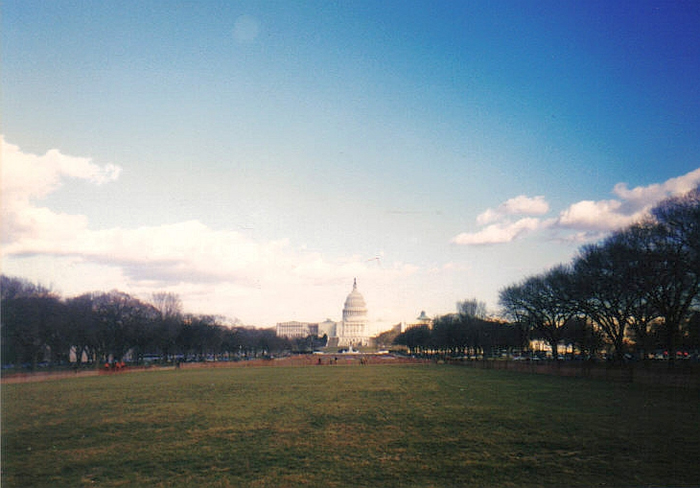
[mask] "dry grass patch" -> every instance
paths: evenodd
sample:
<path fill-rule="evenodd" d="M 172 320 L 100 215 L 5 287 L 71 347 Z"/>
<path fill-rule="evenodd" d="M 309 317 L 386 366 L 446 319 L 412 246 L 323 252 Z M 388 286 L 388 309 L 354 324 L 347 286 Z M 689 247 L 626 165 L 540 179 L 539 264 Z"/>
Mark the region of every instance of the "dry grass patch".
<path fill-rule="evenodd" d="M 3 385 L 3 487 L 112 486 L 524 486 L 659 485 L 692 486 L 700 477 L 700 418 L 697 391 L 642 387 L 570 378 L 557 378 L 468 369 L 446 365 L 340 366 L 321 367 L 203 369 L 69 379 L 46 383 Z"/>

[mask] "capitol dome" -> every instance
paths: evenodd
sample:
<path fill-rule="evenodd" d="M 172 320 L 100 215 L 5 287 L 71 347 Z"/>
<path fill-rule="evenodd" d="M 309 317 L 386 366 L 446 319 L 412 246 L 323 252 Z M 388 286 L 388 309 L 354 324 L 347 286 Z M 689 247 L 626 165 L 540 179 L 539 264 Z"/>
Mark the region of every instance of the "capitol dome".
<path fill-rule="evenodd" d="M 365 316 L 367 312 L 366 304 L 363 296 L 357 289 L 357 284 L 355 279 L 351 293 L 347 296 L 343 310 L 343 319 L 346 320 L 351 317 L 354 317 L 360 315 Z"/>
<path fill-rule="evenodd" d="M 367 307 L 364 298 L 357 288 L 357 282 L 355 278 L 351 293 L 347 296 L 342 313 L 344 318 L 340 324 L 338 333 L 339 345 L 367 345 L 369 339 L 367 335 Z"/>

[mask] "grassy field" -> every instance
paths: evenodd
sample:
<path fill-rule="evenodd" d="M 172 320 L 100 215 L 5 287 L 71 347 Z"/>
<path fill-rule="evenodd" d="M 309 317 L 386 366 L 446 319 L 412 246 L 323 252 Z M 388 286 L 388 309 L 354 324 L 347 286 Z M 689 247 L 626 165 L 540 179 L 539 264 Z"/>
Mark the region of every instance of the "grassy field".
<path fill-rule="evenodd" d="M 550 377 L 440 365 L 277 367 L 178 370 L 80 378 L 2 386 L 2 487 L 154 486 L 310 486 L 314 487 L 399 486 L 435 487 L 462 486 L 696 486 L 700 484 L 700 405 L 698 391 L 656 388 L 581 379 Z"/>

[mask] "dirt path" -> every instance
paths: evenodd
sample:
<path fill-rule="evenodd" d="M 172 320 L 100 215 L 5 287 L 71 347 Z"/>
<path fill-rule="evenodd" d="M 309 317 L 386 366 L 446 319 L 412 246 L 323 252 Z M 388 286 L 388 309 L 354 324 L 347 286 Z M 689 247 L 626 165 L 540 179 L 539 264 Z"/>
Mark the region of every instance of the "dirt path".
<path fill-rule="evenodd" d="M 72 371 L 50 372 L 15 373 L 5 376 L 0 377 L 0 384 L 5 384 L 24 383 L 44 381 L 74 377 L 96 376 L 99 372 L 96 370 L 85 370 L 81 371 Z"/>
<path fill-rule="evenodd" d="M 261 359 L 233 362 L 218 362 L 182 363 L 181 368 L 186 369 L 213 368 L 226 367 L 230 368 L 239 367 L 299 366 L 356 364 L 357 365 L 395 364 L 412 363 L 427 363 L 428 361 L 409 358 L 397 358 L 392 356 L 370 355 L 344 355 L 340 354 L 319 356 L 303 355 L 270 360 Z M 85 377 L 101 375 L 121 374 L 150 371 L 174 370 L 176 366 L 153 367 L 131 366 L 119 372 L 107 372 L 100 370 L 91 370 L 43 372 L 11 373 L 7 375 L 0 376 L 0 384 L 10 384 L 36 382 L 62 379 L 74 377 Z"/>

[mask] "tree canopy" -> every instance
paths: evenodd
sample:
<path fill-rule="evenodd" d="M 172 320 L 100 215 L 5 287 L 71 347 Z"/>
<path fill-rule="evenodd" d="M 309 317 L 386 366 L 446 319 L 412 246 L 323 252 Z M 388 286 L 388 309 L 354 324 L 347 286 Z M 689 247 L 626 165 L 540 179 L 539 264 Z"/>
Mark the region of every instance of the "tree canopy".
<path fill-rule="evenodd" d="M 72 359 L 79 365 L 84 361 L 93 364 L 122 360 L 128 353 L 133 361 L 140 363 L 146 358 L 167 361 L 203 360 L 209 358 L 227 359 L 265 355 L 290 349 L 288 341 L 275 335 L 273 330 L 224 326 L 218 317 L 183 313 L 179 297 L 166 293 L 154 294 L 152 302 L 146 302 L 120 291 L 86 293 L 72 298 L 64 299 L 47 289 L 22 279 L 2 276 L 2 310 L 0 326 L 2 345 L 2 363 L 34 368 L 43 363 L 66 364 Z"/>
<path fill-rule="evenodd" d="M 583 247 L 570 265 L 561 265 L 500 290 L 499 300 L 505 315 L 529 330 L 542 334 L 550 344 L 555 357 L 561 334 L 572 321 L 588 323 L 605 338 L 615 358 L 621 361 L 625 354 L 635 350 L 645 358 L 653 348 L 663 348 L 672 360 L 680 348 L 699 349 L 697 322 L 691 319 L 697 315 L 700 302 L 700 187 L 683 196 L 667 199 L 653 209 L 649 218 L 613 233 L 601 242 Z"/>

